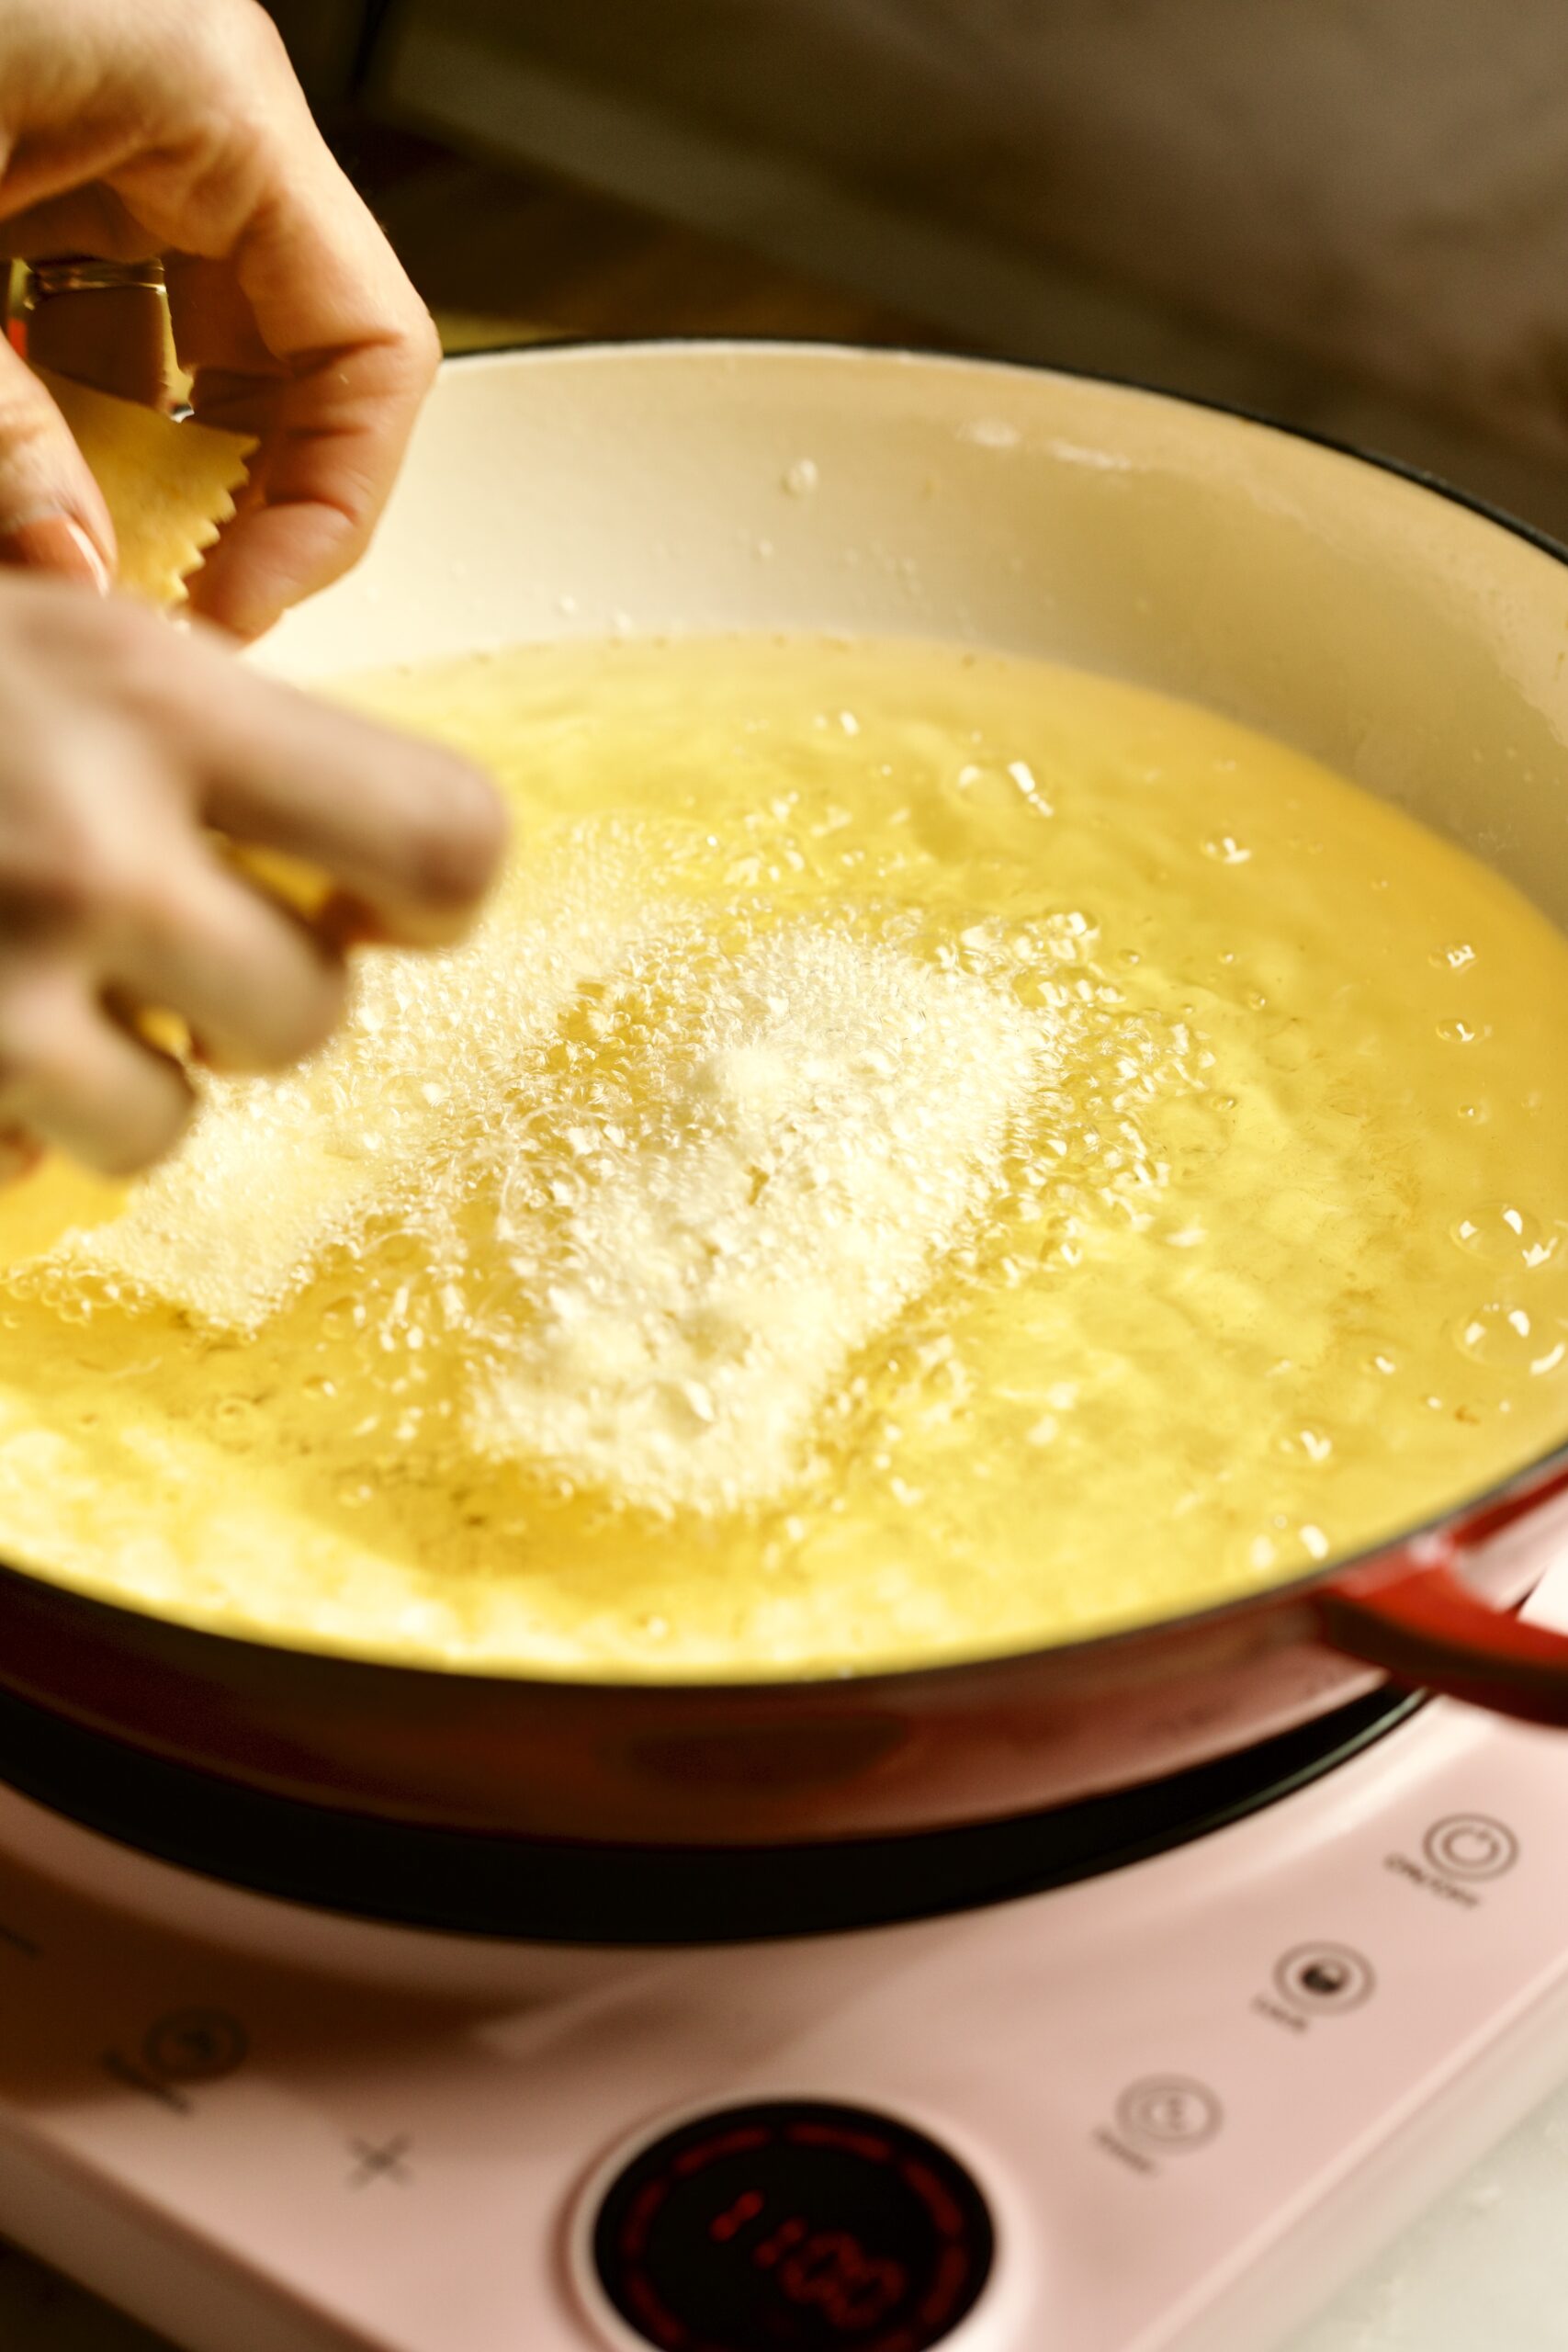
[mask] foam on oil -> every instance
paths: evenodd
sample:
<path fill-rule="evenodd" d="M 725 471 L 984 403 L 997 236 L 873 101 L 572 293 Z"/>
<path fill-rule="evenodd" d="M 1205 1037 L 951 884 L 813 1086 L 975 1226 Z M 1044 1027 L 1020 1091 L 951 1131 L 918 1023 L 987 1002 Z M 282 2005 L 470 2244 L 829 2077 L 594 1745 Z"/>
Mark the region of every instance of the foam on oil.
<path fill-rule="evenodd" d="M 0 1203 L 0 1550 L 74 1585 L 265 1637 L 516 1671 L 653 1676 L 832 1671 L 1066 1639 L 1271 1582 L 1474 1491 L 1568 1430 L 1568 944 L 1485 868 L 1307 761 L 1210 715 L 1100 678 L 941 648 L 743 641 L 523 650 L 353 684 L 353 700 L 464 745 L 499 775 L 517 814 L 514 867 L 478 940 L 445 956 L 367 961 L 349 1030 L 304 1070 L 278 1082 L 218 1081 L 183 1154 L 128 1195 L 50 1170 Z"/>

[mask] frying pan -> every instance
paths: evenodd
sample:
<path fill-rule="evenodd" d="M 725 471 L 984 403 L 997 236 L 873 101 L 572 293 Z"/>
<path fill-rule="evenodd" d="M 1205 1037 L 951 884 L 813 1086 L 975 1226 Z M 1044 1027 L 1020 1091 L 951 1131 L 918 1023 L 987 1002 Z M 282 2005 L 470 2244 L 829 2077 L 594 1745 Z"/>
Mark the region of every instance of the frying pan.
<path fill-rule="evenodd" d="M 381 537 L 357 573 L 288 621 L 257 658 L 296 679 L 523 639 L 741 628 L 936 637 L 1080 663 L 1205 703 L 1304 749 L 1471 848 L 1568 924 L 1568 557 L 1420 481 L 1255 422 L 1138 390 L 1002 365 L 820 346 L 689 344 L 538 349 L 473 356 L 445 368 Z M 467 1673 L 310 1653 L 196 1629 L 0 1569 L 0 1687 L 122 1741 L 243 1784 L 378 1817 L 518 1836 L 731 1846 L 889 1834 L 1002 1816 L 1134 1784 L 1264 1739 L 1393 1679 L 1545 1723 L 1568 1725 L 1568 1636 L 1515 1613 L 1563 1541 L 1568 1445 L 1509 1484 L 1381 1549 L 1203 1612 L 1027 1654 L 855 1679 L 631 1686 Z"/>

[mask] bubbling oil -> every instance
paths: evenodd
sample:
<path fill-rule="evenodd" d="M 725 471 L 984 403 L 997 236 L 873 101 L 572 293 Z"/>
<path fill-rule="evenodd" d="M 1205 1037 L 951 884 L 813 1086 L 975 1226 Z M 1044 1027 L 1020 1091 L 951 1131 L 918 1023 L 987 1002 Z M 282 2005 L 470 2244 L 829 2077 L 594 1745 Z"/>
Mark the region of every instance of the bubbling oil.
<path fill-rule="evenodd" d="M 1106 679 L 937 646 L 736 640 L 523 650 L 346 683 L 345 699 L 454 742 L 489 764 L 514 808 L 513 868 L 477 940 L 445 956 L 367 959 L 344 1036 L 284 1080 L 216 1080 L 176 1160 L 127 1193 L 51 1166 L 0 1203 L 0 1551 L 65 1583 L 263 1638 L 503 1671 L 646 1678 L 852 1671 L 1072 1639 L 1263 1586 L 1407 1524 L 1515 1467 L 1568 1430 L 1568 944 L 1514 890 L 1472 859 L 1299 755 L 1205 712 Z"/>

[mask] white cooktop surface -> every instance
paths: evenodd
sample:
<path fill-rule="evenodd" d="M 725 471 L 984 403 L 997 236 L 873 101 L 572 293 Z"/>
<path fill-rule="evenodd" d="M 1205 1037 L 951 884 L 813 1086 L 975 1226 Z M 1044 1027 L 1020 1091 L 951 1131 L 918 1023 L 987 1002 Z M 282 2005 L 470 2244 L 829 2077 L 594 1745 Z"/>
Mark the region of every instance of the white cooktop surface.
<path fill-rule="evenodd" d="M 1266 2352 L 1568 2352 L 1568 2298 L 1560 2250 L 1568 2223 L 1568 2085 L 1554 2090 L 1533 2113 L 1408 2229 L 1314 2321 Z M 15 2250 L 0 2242 L 0 2342 L 11 2352 L 180 2352 Z"/>
<path fill-rule="evenodd" d="M 1319 1782 L 1194 1845 L 1079 1885 L 955 1917 L 788 1944 L 648 1954 L 491 1945 L 331 1921 L 194 1880 L 110 1846 L 0 1791 L 0 2224 L 201 2352 L 363 2346 L 365 2352 L 591 2352 L 602 2340 L 562 2267 L 573 2185 L 652 2118 L 792 2095 L 849 2101 L 921 2127 L 966 2164 L 991 2205 L 1000 2248 L 991 2287 L 950 2343 L 964 2352 L 1568 2352 L 1559 2248 L 1568 2203 L 1568 2093 L 1540 2103 L 1568 2073 L 1568 1741 L 1438 1703 Z M 0 2343 L 19 2352 L 146 2352 L 156 2344 L 13 2259 L 0 2265 Z M 1302 2334 L 1303 2317 L 1388 2244 L 1393 2250 Z"/>

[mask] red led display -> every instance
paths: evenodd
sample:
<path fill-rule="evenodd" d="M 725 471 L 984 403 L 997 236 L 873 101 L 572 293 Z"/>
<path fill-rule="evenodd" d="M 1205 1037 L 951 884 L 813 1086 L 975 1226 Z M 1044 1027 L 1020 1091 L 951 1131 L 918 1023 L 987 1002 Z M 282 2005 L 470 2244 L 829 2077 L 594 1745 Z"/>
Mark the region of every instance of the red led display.
<path fill-rule="evenodd" d="M 885 2116 L 825 2102 L 778 2102 L 716 2112 L 670 2132 L 632 2160 L 605 2196 L 593 2230 L 594 2263 L 611 2303 L 634 2330 L 661 2352 L 930 2352 L 969 2313 L 987 2279 L 994 2255 L 994 2231 L 984 2199 L 966 2170 L 924 2134 Z"/>

